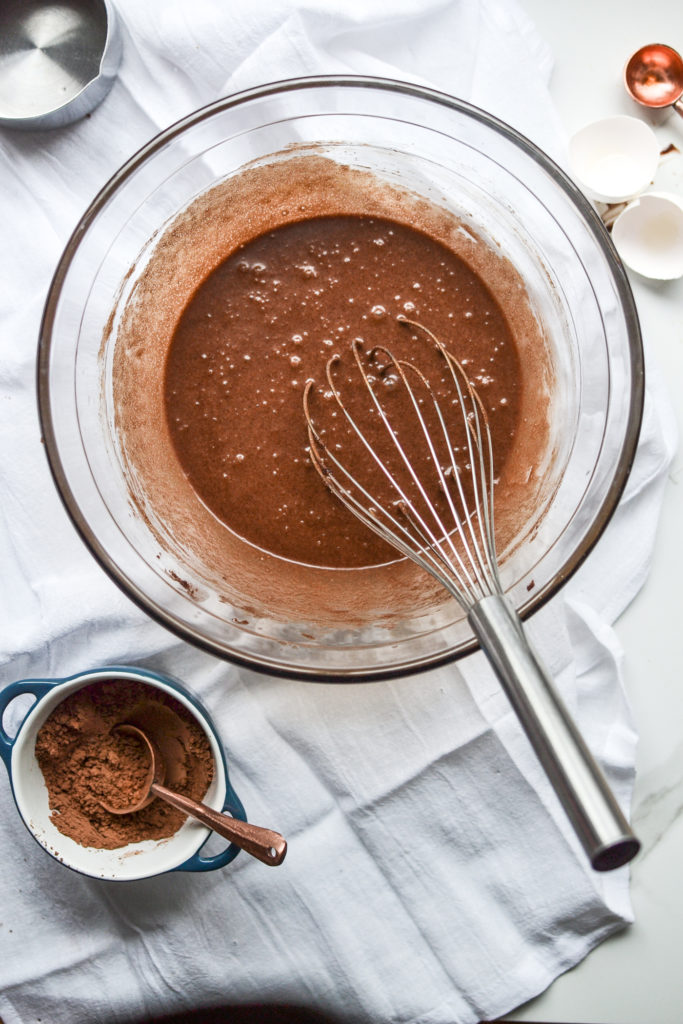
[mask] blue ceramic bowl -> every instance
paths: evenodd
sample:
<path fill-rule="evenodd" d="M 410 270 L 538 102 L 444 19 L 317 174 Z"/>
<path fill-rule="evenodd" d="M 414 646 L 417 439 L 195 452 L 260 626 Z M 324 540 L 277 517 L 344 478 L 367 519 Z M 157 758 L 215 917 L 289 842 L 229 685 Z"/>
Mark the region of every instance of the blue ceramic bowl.
<path fill-rule="evenodd" d="M 54 858 L 76 871 L 95 878 L 118 881 L 146 878 L 170 871 L 205 871 L 220 868 L 232 861 L 240 849 L 232 843 L 214 856 L 202 856 L 201 848 L 211 834 L 209 829 L 188 818 L 174 836 L 161 840 L 148 840 L 113 850 L 105 850 L 82 846 L 58 831 L 51 818 L 46 785 L 35 755 L 35 743 L 37 732 L 55 707 L 71 694 L 86 685 L 105 680 L 137 681 L 170 694 L 188 709 L 205 733 L 213 755 L 215 768 L 214 778 L 203 801 L 213 808 L 226 811 L 234 817 L 246 820 L 245 810 L 229 782 L 227 762 L 215 728 L 206 710 L 178 681 L 141 669 L 113 666 L 85 672 L 60 680 L 24 680 L 10 684 L 0 691 L 0 754 L 7 768 L 17 808 L 27 828 L 39 844 Z M 22 694 L 30 694 L 36 697 L 13 738 L 9 736 L 2 725 L 3 714 L 12 701 Z"/>

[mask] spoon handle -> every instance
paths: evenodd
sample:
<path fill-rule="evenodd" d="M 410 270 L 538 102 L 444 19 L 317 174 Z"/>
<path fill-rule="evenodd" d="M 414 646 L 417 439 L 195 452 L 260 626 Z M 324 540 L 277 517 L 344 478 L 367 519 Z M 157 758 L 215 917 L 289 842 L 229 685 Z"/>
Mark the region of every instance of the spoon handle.
<path fill-rule="evenodd" d="M 150 786 L 150 792 L 209 827 L 215 832 L 267 865 L 277 866 L 284 860 L 287 850 L 287 843 L 282 835 L 272 830 L 257 826 L 214 810 L 206 805 L 170 790 L 156 782 Z"/>

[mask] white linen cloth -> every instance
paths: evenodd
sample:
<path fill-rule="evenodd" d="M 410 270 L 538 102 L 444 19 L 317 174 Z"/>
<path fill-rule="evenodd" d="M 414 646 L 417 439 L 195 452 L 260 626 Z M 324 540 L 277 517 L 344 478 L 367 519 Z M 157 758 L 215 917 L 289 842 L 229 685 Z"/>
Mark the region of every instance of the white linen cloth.
<path fill-rule="evenodd" d="M 285 864 L 271 871 L 242 854 L 223 871 L 198 875 L 175 874 L 129 884 L 102 883 L 73 874 L 45 855 L 22 827 L 5 781 L 0 786 L 0 907 L 0 1016 L 6 1024 L 116 1022 L 216 1003 L 291 1001 L 326 1009 L 355 1021 L 463 1024 L 506 1012 L 538 992 L 631 918 L 627 868 L 605 876 L 592 873 L 507 703 L 481 654 L 453 667 L 394 682 L 336 686 L 276 680 L 232 667 L 180 643 L 144 616 L 106 577 L 75 535 L 52 484 L 40 442 L 34 384 L 36 339 L 46 289 L 65 242 L 90 200 L 118 166 L 159 129 L 228 91 L 289 76 L 344 71 L 419 80 L 465 98 L 505 119 L 562 162 L 565 148 L 547 89 L 552 57 L 514 0 L 307 0 L 255 0 L 239 5 L 212 0 L 118 0 L 126 31 L 123 66 L 111 94 L 89 118 L 55 133 L 0 133 L 0 411 L 1 682 L 28 677 L 58 677 L 107 663 L 138 663 L 184 677 L 212 711 L 227 748 L 233 783 L 253 820 L 282 830 L 291 844 Z M 620 680 L 621 652 L 610 625 L 644 582 L 675 431 L 663 388 L 650 373 L 641 444 L 627 491 L 605 535 L 581 571 L 530 624 L 530 632 L 625 808 L 630 800 L 636 739 Z"/>

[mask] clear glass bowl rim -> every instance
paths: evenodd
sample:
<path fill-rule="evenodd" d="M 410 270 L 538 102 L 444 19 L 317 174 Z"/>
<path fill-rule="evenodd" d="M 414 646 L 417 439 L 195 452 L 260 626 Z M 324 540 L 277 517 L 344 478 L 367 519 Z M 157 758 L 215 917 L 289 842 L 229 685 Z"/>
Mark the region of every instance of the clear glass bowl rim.
<path fill-rule="evenodd" d="M 225 660 L 275 676 L 321 682 L 376 680 L 399 677 L 456 661 L 478 648 L 477 640 L 420 665 L 373 669 L 362 677 L 353 672 L 330 674 L 260 663 L 239 651 L 220 649 L 189 624 L 181 624 L 147 599 L 146 595 L 126 578 L 95 536 L 72 493 L 57 445 L 51 410 L 49 373 L 53 324 L 64 281 L 82 237 L 121 184 L 162 147 L 189 128 L 220 113 L 253 100 L 279 94 L 317 88 L 362 88 L 404 94 L 455 110 L 495 130 L 533 159 L 571 199 L 601 250 L 611 273 L 626 323 L 632 383 L 624 441 L 610 487 L 581 545 L 570 554 L 549 588 L 528 601 L 520 612 L 524 620 L 549 601 L 581 566 L 601 536 L 618 506 L 635 458 L 641 426 L 645 389 L 644 355 L 638 314 L 626 271 L 596 210 L 563 170 L 532 141 L 500 119 L 466 101 L 428 87 L 389 78 L 355 75 L 320 75 L 279 80 L 233 94 L 203 106 L 157 134 L 122 165 L 96 195 L 71 234 L 53 276 L 47 296 L 39 332 L 37 370 L 38 412 L 50 471 L 68 515 L 87 548 L 111 579 L 149 616 L 178 637 Z"/>

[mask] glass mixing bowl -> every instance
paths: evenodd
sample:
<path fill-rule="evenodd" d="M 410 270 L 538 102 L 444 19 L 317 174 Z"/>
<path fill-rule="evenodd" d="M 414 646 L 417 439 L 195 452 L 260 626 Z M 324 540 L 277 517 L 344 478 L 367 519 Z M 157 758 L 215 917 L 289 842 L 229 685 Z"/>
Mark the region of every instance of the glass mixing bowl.
<path fill-rule="evenodd" d="M 624 487 L 637 445 L 643 397 L 643 359 L 638 321 L 628 282 L 607 234 L 594 210 L 562 171 L 528 140 L 486 113 L 444 94 L 400 82 L 358 77 L 320 77 L 276 83 L 224 99 L 198 111 L 154 138 L 111 179 L 84 215 L 62 256 L 47 300 L 39 348 L 39 403 L 49 463 L 69 514 L 94 556 L 131 598 L 171 631 L 219 656 L 272 673 L 323 680 L 384 678 L 424 669 L 465 654 L 476 646 L 465 617 L 454 601 L 400 622 L 324 627 L 314 623 L 253 614 L 216 591 L 183 556 L 182 547 L 165 549 L 133 501 L 113 419 L 112 371 L 115 311 L 134 288 L 135 277 L 168 225 L 199 196 L 253 162 L 288 159 L 309 151 L 372 173 L 450 210 L 492 247 L 498 246 L 521 276 L 552 356 L 556 381 L 552 409 L 554 447 L 547 497 L 502 568 L 504 585 L 524 617 L 552 596 L 584 559 L 604 529 Z"/>

